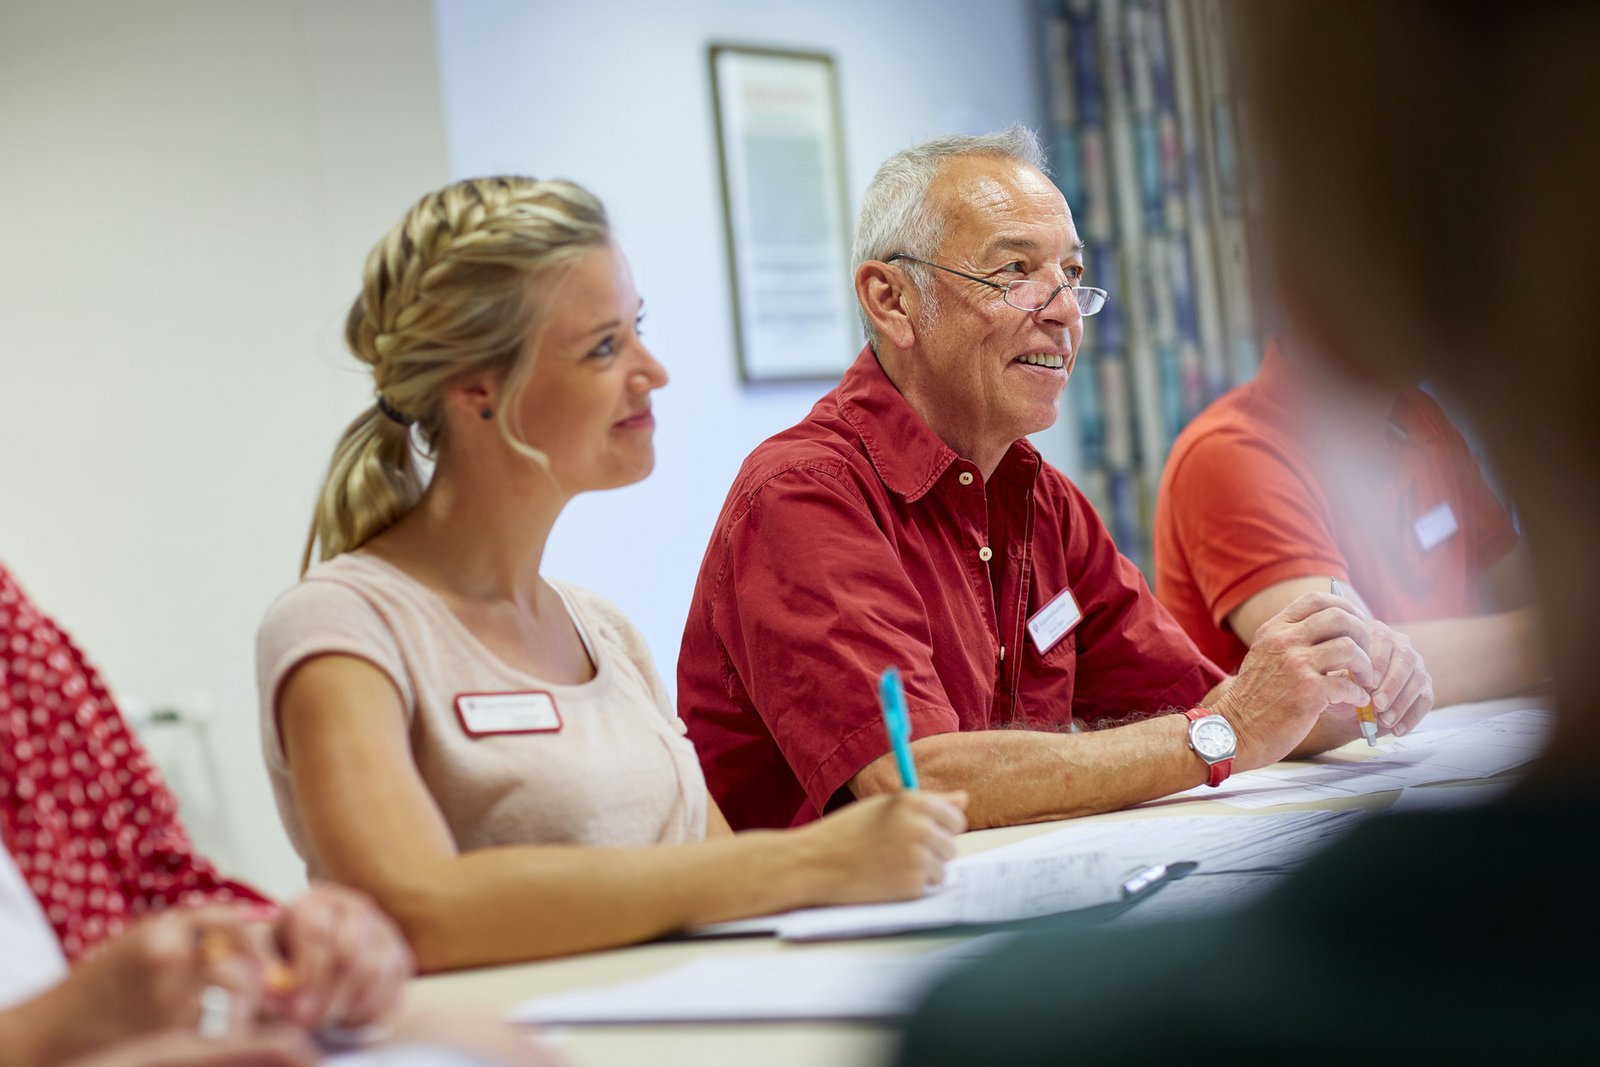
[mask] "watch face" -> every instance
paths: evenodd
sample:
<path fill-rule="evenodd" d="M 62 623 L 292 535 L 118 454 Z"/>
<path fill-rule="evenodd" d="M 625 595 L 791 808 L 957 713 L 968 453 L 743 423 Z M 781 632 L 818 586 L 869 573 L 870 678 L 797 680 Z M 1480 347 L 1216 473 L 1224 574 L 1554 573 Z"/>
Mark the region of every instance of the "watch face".
<path fill-rule="evenodd" d="M 1191 735 L 1192 742 L 1197 752 L 1204 758 L 1211 760 L 1218 760 L 1233 755 L 1235 746 L 1235 736 L 1230 726 L 1217 715 L 1197 720 Z"/>

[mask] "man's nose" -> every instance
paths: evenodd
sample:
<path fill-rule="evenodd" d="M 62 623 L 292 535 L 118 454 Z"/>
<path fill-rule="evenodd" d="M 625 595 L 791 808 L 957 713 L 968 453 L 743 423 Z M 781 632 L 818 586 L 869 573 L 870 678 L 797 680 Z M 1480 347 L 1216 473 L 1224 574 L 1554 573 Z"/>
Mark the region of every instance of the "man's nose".
<path fill-rule="evenodd" d="M 1035 313 L 1041 320 L 1069 327 L 1083 318 L 1075 294 L 1069 284 L 1064 283 L 1059 286 L 1046 304 Z"/>

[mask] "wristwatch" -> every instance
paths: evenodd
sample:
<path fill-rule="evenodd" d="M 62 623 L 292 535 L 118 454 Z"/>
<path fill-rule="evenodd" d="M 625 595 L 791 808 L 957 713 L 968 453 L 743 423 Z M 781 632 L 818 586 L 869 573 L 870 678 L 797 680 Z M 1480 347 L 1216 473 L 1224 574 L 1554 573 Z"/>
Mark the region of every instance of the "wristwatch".
<path fill-rule="evenodd" d="M 1236 751 L 1236 736 L 1232 727 L 1225 718 L 1203 707 L 1196 707 L 1183 712 L 1190 721 L 1188 736 L 1189 746 L 1209 767 L 1207 785 L 1217 787 L 1231 774 L 1233 761 Z"/>

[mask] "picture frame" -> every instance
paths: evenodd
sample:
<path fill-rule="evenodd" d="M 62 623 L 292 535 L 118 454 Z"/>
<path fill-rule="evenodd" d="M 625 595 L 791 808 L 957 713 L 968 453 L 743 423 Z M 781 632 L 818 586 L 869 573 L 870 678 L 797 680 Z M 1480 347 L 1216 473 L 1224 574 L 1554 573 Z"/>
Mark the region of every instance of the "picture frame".
<path fill-rule="evenodd" d="M 856 312 L 850 257 L 851 212 L 846 187 L 841 115 L 834 62 L 827 54 L 713 43 L 708 52 L 715 117 L 735 346 L 741 380 L 746 383 L 838 379 L 865 342 Z"/>

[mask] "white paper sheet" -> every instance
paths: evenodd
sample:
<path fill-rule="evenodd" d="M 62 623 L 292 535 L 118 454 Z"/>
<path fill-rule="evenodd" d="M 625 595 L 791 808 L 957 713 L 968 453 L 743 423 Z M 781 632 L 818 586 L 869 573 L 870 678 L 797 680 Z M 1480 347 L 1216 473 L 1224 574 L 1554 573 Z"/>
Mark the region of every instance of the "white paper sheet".
<path fill-rule="evenodd" d="M 695 960 L 651 977 L 602 988 L 543 996 L 528 1000 L 511 1011 L 512 1021 L 551 1024 L 635 1024 L 673 1022 L 845 1020 L 891 1019 L 906 1014 L 925 990 L 941 973 L 965 959 L 988 952 L 997 943 L 995 938 L 973 938 L 930 953 L 898 955 L 856 950 L 801 950 L 758 955 L 716 956 Z"/>
<path fill-rule="evenodd" d="M 1120 900 L 1127 868 L 1114 868 L 1107 853 L 1093 851 L 977 863 L 983 856 L 971 857 L 972 862 L 955 861 L 947 867 L 948 881 L 920 899 L 893 903 L 808 909 L 788 913 L 778 920 L 779 937 L 797 941 L 860 937 L 964 924 L 1004 922 L 1075 910 Z"/>
<path fill-rule="evenodd" d="M 1132 820 L 1068 823 L 1055 831 L 960 861 L 973 864 L 1003 860 L 1011 862 L 1036 856 L 1041 858 L 1094 850 L 1107 854 L 1110 868 L 1121 874 L 1133 866 L 1189 859 L 1199 863 L 1201 871 L 1290 869 L 1358 822 L 1364 813 L 1351 811 L 1309 810 L 1248 817 L 1176 816 Z"/>
<path fill-rule="evenodd" d="M 1249 817 L 1180 816 L 1123 821 L 1069 823 L 1055 831 L 954 861 L 948 867 L 949 881 L 922 898 L 906 902 L 806 909 L 760 919 L 705 928 L 704 934 L 771 931 L 787 941 L 844 939 L 966 924 L 1009 922 L 1080 909 L 1123 900 L 1122 884 L 1132 872 L 1149 866 L 1192 860 L 1205 872 L 1288 869 L 1349 828 L 1363 813 L 1318 810 Z"/>
<path fill-rule="evenodd" d="M 1030 841 L 950 862 L 945 880 L 922 897 L 911 901 L 810 908 L 769 916 L 708 925 L 689 932 L 690 938 L 769 934 L 793 941 L 848 939 L 959 925 L 1012 921 L 1085 908 L 1122 899 L 1121 883 L 1132 867 L 1163 861 L 1126 861 L 1116 867 L 1109 856 L 1089 845 L 1079 849 L 1036 849 L 1017 852 Z"/>

